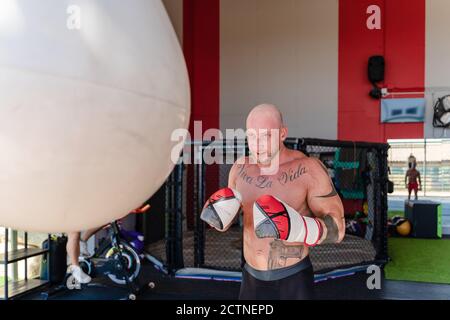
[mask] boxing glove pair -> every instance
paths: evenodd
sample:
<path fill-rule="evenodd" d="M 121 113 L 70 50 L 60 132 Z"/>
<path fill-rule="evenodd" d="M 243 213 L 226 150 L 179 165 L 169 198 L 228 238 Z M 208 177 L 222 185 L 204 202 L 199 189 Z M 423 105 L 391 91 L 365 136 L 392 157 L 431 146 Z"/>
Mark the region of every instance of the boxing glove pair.
<path fill-rule="evenodd" d="M 253 206 L 253 215 L 255 234 L 260 238 L 273 238 L 287 241 L 288 242 L 300 242 L 308 246 L 313 246 L 317 244 L 322 236 L 322 226 L 319 219 L 303 216 L 280 199 L 270 195 L 263 195 L 256 200 Z M 230 188 L 225 188 L 218 191 L 211 196 L 206 203 L 200 217 L 204 221 L 219 231 L 225 231 L 232 224 L 239 212 L 242 202 L 242 197 L 238 191 Z"/>

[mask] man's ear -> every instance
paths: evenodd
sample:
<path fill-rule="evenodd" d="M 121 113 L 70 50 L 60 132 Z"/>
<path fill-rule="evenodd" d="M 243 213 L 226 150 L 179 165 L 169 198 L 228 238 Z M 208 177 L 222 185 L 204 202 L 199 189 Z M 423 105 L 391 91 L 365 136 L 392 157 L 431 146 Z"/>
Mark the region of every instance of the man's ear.
<path fill-rule="evenodd" d="M 288 128 L 284 126 L 281 129 L 281 136 L 280 134 L 281 141 L 283 141 L 284 142 L 288 135 Z"/>

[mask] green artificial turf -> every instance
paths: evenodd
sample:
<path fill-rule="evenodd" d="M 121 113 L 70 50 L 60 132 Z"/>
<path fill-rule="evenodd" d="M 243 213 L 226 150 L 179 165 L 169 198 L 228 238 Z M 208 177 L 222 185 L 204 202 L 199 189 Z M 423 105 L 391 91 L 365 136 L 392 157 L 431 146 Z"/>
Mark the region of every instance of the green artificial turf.
<path fill-rule="evenodd" d="M 405 238 L 391 238 L 388 239 L 388 252 L 389 256 L 392 260 L 388 262 L 385 268 L 385 274 L 387 279 L 437 283 L 450 284 L 450 239 L 427 239 Z"/>
<path fill-rule="evenodd" d="M 395 216 L 399 216 L 403 217 L 404 215 L 404 211 L 396 211 L 392 210 L 394 211 L 388 211 L 388 219 L 389 219 Z"/>

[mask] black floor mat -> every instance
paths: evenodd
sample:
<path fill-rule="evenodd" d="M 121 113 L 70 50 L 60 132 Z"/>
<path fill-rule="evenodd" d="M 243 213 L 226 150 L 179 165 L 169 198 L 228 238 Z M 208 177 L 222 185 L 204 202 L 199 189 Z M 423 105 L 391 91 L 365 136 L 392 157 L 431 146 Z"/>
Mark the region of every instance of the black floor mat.
<path fill-rule="evenodd" d="M 437 300 L 450 299 L 450 285 L 446 285 L 400 281 L 394 281 L 382 279 L 381 289 L 368 290 L 366 283 L 369 274 L 360 272 L 353 275 L 324 281 L 316 283 L 315 294 L 317 300 L 347 300 L 400 299 Z M 233 300 L 237 299 L 239 294 L 240 282 L 218 281 L 176 278 L 166 275 L 155 269 L 149 264 L 144 264 L 140 280 L 141 288 L 145 288 L 137 299 L 150 300 Z M 95 284 L 79 290 L 64 290 L 50 296 L 49 300 L 114 300 L 127 299 L 129 293 L 126 287 L 114 285 L 109 279 L 95 279 Z M 44 299 L 42 291 L 26 295 L 20 299 Z M 155 284 L 153 290 L 147 286 L 150 282 Z"/>

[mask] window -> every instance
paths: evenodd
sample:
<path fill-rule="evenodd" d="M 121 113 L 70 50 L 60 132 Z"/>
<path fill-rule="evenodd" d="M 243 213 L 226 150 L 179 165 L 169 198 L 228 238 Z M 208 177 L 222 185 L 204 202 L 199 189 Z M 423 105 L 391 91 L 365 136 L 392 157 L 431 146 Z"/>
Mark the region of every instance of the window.
<path fill-rule="evenodd" d="M 410 140 L 387 140 L 391 147 L 389 151 L 388 161 L 391 172 L 390 176 L 390 180 L 394 182 L 394 195 L 407 195 L 407 190 L 405 186 L 405 175 L 408 168 L 408 157 L 412 154 L 417 158 L 417 169 L 420 173 L 422 182 L 422 189 L 418 194 L 419 196 L 450 196 L 450 139 L 412 139 Z"/>

